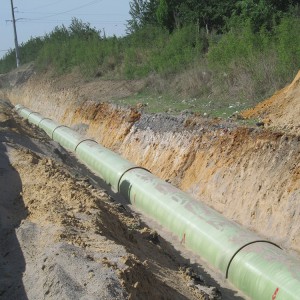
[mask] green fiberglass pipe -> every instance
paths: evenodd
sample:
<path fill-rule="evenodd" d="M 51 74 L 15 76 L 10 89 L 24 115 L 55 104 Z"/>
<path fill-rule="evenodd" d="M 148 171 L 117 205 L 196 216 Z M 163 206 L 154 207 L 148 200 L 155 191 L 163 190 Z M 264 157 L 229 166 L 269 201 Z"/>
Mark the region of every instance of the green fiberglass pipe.
<path fill-rule="evenodd" d="M 79 159 L 98 175 L 116 191 L 123 195 L 131 204 L 147 215 L 151 217 L 178 237 L 184 245 L 200 256 L 223 273 L 233 285 L 252 299 L 263 300 L 267 299 L 274 300 L 293 300 L 300 299 L 300 261 L 290 256 L 277 245 L 269 241 L 261 239 L 258 235 L 227 219 L 201 202 L 195 200 L 185 193 L 166 182 L 156 177 L 144 168 L 139 167 L 100 145 L 91 139 L 86 139 L 66 126 L 62 126 L 47 118 L 18 104 L 15 108 L 19 115 L 44 130 L 50 137 L 68 150 L 74 152 Z"/>

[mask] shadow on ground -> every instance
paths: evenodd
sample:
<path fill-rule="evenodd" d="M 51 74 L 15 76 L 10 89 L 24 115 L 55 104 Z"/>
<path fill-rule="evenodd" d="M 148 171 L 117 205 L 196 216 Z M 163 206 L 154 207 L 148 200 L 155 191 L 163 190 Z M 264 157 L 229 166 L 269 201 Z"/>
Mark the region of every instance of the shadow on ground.
<path fill-rule="evenodd" d="M 25 260 L 16 235 L 16 230 L 19 226 L 22 220 L 26 218 L 27 214 L 21 194 L 22 190 L 22 185 L 20 177 L 18 173 L 11 165 L 7 153 L 7 147 L 4 136 L 0 132 L 0 215 L 0 299 L 17 299 L 24 300 L 28 299 L 22 281 L 22 275 L 25 270 Z"/>

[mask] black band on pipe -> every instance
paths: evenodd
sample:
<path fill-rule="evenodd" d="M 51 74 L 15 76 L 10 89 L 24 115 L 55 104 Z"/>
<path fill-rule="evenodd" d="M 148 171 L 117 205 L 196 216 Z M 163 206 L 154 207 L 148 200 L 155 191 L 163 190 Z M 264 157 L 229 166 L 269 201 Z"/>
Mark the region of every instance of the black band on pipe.
<path fill-rule="evenodd" d="M 249 245 L 256 243 L 266 243 L 271 244 L 280 249 L 282 249 L 281 247 L 274 243 L 270 241 L 264 240 L 255 240 L 257 241 L 253 241 L 246 244 L 240 247 L 234 254 L 230 260 L 227 267 L 226 272 L 226 280 L 228 277 L 229 269 L 232 262 L 234 258 L 241 250 Z"/>
<path fill-rule="evenodd" d="M 41 122 L 45 120 L 49 120 L 52 121 L 52 119 L 48 118 L 44 118 L 46 117 L 42 118 L 39 122 L 37 126 L 40 127 Z"/>
<path fill-rule="evenodd" d="M 40 113 L 36 112 L 33 111 L 29 113 L 27 117 L 28 119 L 30 115 L 33 114 L 38 114 Z"/>
<path fill-rule="evenodd" d="M 117 189 L 119 194 L 120 192 L 120 185 L 122 177 L 129 171 L 135 169 L 141 169 L 146 171 L 150 173 L 152 173 L 147 169 L 142 167 L 137 166 L 129 168 L 123 172 L 118 181 Z"/>
<path fill-rule="evenodd" d="M 68 128 L 69 128 L 69 127 L 62 125 L 57 126 L 52 132 L 51 137 L 53 139 L 54 132 L 59 128 L 63 127 Z"/>
<path fill-rule="evenodd" d="M 77 147 L 82 143 L 86 141 L 90 141 L 94 142 L 98 144 L 95 140 L 91 139 L 84 139 L 80 141 L 76 146 L 74 150 L 75 154 L 76 153 Z"/>

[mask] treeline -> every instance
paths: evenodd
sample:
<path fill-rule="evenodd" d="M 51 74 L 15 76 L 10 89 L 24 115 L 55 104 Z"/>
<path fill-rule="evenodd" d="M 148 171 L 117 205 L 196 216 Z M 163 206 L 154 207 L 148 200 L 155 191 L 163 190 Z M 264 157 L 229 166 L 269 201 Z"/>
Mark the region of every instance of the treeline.
<path fill-rule="evenodd" d="M 215 0 L 134 0 L 130 2 L 130 11 L 131 19 L 128 23 L 128 28 L 131 33 L 142 27 L 148 24 L 157 25 L 167 28 L 170 32 L 188 24 L 194 24 L 201 28 L 205 28 L 207 32 L 214 31 L 221 33 L 228 31 L 228 24 L 230 28 L 230 19 L 235 19 L 248 20 L 251 24 L 252 30 L 258 31 L 263 27 L 269 30 L 273 28 L 286 13 L 293 13 L 299 2 L 298 0 L 227 0 L 223 1 Z"/>
<path fill-rule="evenodd" d="M 291 80 L 300 67 L 300 24 L 298 0 L 243 0 L 239 1 L 199 0 L 131 0 L 130 5 L 130 19 L 127 25 L 128 34 L 124 37 L 107 37 L 101 32 L 80 20 L 74 19 L 69 27 L 59 26 L 44 37 L 32 39 L 20 46 L 21 62 L 26 63 L 34 60 L 38 69 L 43 70 L 53 68 L 59 73 L 69 72 L 76 67 L 87 77 L 100 76 L 107 78 L 148 78 L 149 86 L 158 92 L 166 91 L 174 95 L 183 94 L 189 97 L 229 97 L 237 99 L 251 98 L 260 99 Z M 15 53 L 12 49 L 0 62 L 0 73 L 6 72 L 15 67 Z"/>

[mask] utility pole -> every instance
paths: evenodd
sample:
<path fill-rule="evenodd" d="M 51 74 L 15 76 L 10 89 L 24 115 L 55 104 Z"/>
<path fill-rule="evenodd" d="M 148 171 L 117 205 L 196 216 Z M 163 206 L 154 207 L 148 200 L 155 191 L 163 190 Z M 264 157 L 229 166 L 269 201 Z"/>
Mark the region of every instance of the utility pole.
<path fill-rule="evenodd" d="M 20 64 L 19 53 L 18 41 L 17 37 L 16 22 L 15 18 L 14 9 L 13 0 L 11 0 L 12 19 L 14 31 L 15 50 L 16 56 L 16 62 L 17 68 L 18 68 Z"/>

